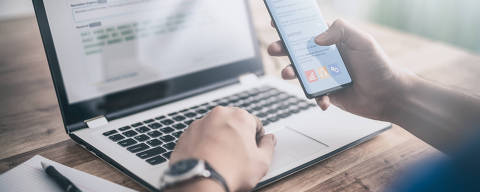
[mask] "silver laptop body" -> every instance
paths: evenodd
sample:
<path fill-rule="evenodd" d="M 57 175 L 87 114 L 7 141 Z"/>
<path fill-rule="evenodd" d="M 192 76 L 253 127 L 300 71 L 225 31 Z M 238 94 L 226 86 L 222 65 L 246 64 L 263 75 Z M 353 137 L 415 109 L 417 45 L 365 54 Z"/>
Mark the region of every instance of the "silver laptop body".
<path fill-rule="evenodd" d="M 159 179 L 168 164 L 168 159 L 179 137 L 192 121 L 201 117 L 217 105 L 240 107 L 259 117 L 265 125 L 267 133 L 274 133 L 278 140 L 271 169 L 256 188 L 260 188 L 310 166 L 373 137 L 391 127 L 390 123 L 365 119 L 332 106 L 326 111 L 321 111 L 314 102 L 306 100 L 301 87 L 277 78 L 264 75 L 262 64 L 246 0 L 225 1 L 211 0 L 188 1 L 168 0 L 163 1 L 113 0 L 82 1 L 78 0 L 67 0 L 60 3 L 55 0 L 33 0 L 38 22 L 67 133 L 78 144 L 154 192 L 159 188 Z"/>

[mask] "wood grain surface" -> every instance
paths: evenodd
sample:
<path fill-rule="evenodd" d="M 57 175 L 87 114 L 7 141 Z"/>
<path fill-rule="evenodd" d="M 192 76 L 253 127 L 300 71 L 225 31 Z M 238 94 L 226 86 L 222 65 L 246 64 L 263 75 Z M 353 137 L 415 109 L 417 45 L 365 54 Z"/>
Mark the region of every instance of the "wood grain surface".
<path fill-rule="evenodd" d="M 66 134 L 62 123 L 59 109 L 35 18 L 29 17 L 0 22 L 0 173 L 7 171 L 37 154 L 74 168 L 140 191 L 145 191 L 145 189 L 106 163 L 86 151 L 70 140 Z M 290 176 L 263 189 L 260 191 L 381 191 L 391 183 L 399 173 L 407 169 L 409 165 L 433 155 L 439 155 L 439 152 L 399 127 L 395 126 L 390 130 L 385 132 L 371 140 L 337 155 L 310 168 Z M 385 49 L 393 63 L 404 66 L 428 79 L 479 95 L 480 89 L 476 84 L 480 70 L 480 57 L 460 49 L 375 25 L 358 21 L 351 21 L 357 26 L 371 33 Z M 278 40 L 278 36 L 270 26 L 270 20 L 261 2 L 252 0 L 251 8 L 267 74 L 278 76 L 280 69 L 289 63 L 286 58 L 271 58 L 266 53 L 266 48 L 270 42 Z M 335 17 L 327 16 L 330 20 Z"/>

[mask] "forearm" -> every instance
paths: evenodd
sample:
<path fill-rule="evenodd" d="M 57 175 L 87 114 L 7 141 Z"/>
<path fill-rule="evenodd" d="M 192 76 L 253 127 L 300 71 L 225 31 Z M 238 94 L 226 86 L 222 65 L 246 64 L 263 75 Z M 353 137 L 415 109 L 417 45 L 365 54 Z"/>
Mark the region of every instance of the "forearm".
<path fill-rule="evenodd" d="M 480 99 L 470 95 L 464 94 L 458 90 L 449 89 L 432 83 L 417 77 L 410 77 L 405 82 L 404 90 L 396 94 L 395 98 L 391 104 L 388 120 L 401 126 L 424 141 L 430 144 L 443 152 L 448 153 L 473 132 L 480 131 Z"/>
<path fill-rule="evenodd" d="M 199 179 L 193 181 L 189 183 L 184 183 L 186 184 L 176 186 L 165 191 L 168 192 L 224 192 L 224 190 L 220 184 L 210 179 Z"/>

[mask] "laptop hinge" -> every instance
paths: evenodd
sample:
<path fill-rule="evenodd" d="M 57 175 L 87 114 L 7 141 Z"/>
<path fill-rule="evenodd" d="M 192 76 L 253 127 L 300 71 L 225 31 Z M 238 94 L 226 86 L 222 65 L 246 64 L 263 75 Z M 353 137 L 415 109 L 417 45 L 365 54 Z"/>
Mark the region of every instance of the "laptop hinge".
<path fill-rule="evenodd" d="M 248 84 L 257 83 L 259 79 L 257 75 L 253 73 L 246 73 L 248 74 L 244 74 L 240 76 L 239 75 L 239 80 L 241 84 Z"/>
<path fill-rule="evenodd" d="M 98 116 L 84 121 L 90 129 L 91 128 L 95 128 L 107 125 L 108 124 L 108 120 L 102 115 L 103 116 Z"/>

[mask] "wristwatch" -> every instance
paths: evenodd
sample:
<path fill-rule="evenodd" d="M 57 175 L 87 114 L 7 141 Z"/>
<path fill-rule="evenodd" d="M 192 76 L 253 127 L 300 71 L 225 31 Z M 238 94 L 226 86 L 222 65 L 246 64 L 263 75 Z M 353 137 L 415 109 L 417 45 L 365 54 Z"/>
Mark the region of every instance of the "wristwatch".
<path fill-rule="evenodd" d="M 160 183 L 160 190 L 162 191 L 168 188 L 185 183 L 194 179 L 199 178 L 205 178 L 212 179 L 218 182 L 222 185 L 226 192 L 230 192 L 227 184 L 224 178 L 217 172 L 205 161 L 197 159 L 187 159 L 177 162 L 172 165 L 166 170 L 161 178 Z"/>

